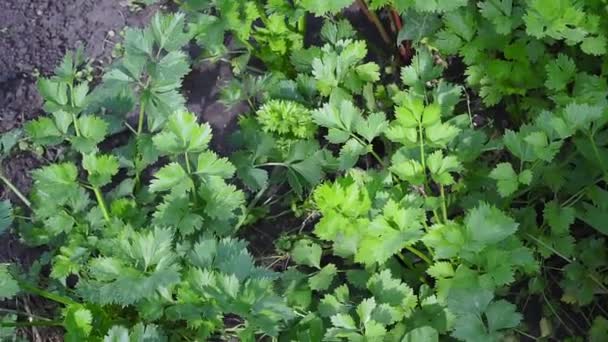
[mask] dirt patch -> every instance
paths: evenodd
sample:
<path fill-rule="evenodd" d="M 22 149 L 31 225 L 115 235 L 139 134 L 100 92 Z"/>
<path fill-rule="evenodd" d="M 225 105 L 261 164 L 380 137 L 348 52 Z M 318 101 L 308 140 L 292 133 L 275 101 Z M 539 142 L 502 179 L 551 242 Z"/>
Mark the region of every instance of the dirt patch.
<path fill-rule="evenodd" d="M 25 121 L 39 115 L 42 102 L 35 88 L 35 74 L 49 75 L 67 51 L 72 50 L 81 44 L 86 48 L 87 56 L 106 63 L 113 46 L 113 40 L 108 32 L 115 31 L 114 39 L 118 39 L 118 33 L 125 25 L 138 25 L 147 21 L 154 8 L 150 8 L 136 12 L 131 11 L 117 0 L 33 0 L 29 1 L 17 0 L 2 0 L 0 4 L 0 133 L 19 126 Z"/>
<path fill-rule="evenodd" d="M 220 89 L 234 77 L 228 64 L 206 64 L 195 66 L 193 70 L 185 79 L 183 85 L 183 92 L 187 99 L 187 106 L 190 111 L 199 114 L 199 120 L 203 122 L 207 122 L 213 127 L 213 133 L 212 148 L 217 152 L 223 155 L 229 154 L 233 150 L 228 141 L 230 136 L 236 129 L 238 115 L 247 111 L 247 104 L 235 105 L 227 108 L 223 103 L 219 102 Z"/>

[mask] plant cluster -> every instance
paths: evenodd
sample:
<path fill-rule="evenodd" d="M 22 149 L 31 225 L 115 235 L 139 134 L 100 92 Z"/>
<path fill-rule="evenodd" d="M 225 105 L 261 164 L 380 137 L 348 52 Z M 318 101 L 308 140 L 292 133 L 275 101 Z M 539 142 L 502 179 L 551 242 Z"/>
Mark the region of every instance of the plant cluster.
<path fill-rule="evenodd" d="M 0 232 L 12 227 L 26 244 L 48 249 L 29 271 L 14 265 L 0 265 L 0 300 L 28 292 L 58 303 L 57 317 L 25 321 L 27 314 L 8 309 L 0 322 L 0 336 L 13 334 L 12 327 L 34 324 L 64 327 L 66 341 L 199 341 L 203 340 L 344 341 L 495 341 L 524 338 L 603 341 L 608 335 L 608 314 L 603 308 L 608 290 L 606 243 L 608 212 L 608 96 L 607 67 L 608 6 L 604 0 L 355 0 L 384 41 L 366 41 L 341 13 L 353 0 L 183 0 L 177 14 L 157 14 L 145 29 L 126 29 L 122 54 L 94 86 L 81 72 L 87 63 L 81 51 L 67 54 L 53 77 L 38 80 L 47 115 L 25 124 L 25 138 L 18 131 L 1 135 L 0 150 L 4 158 L 15 148 L 64 150 L 54 161 L 32 172 L 34 186 L 26 197 L 0 173 L 0 178 L 18 197 L 20 203 L 0 202 Z M 248 103 L 232 140 L 235 152 L 223 158 L 211 150 L 212 128 L 186 109 L 181 84 L 194 62 L 229 63 L 236 77 L 221 91 L 224 104 Z M 285 234 L 276 240 L 274 256 L 254 256 L 247 250 L 248 227 L 263 222 L 284 227 Z M 284 220 L 286 214 L 304 219 L 294 231 Z M 192 59 L 184 50 L 189 43 L 197 44 L 202 52 Z M 309 20 L 323 20 L 316 32 Z M 539 308 L 534 316 L 526 310 L 533 305 Z"/>

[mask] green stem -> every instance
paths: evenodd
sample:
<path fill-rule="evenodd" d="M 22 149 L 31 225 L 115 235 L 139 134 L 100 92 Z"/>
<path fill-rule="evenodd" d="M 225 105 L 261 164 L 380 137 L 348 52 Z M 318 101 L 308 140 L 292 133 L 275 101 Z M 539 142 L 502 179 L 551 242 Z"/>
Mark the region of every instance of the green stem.
<path fill-rule="evenodd" d="M 79 303 L 75 301 L 70 298 L 52 293 L 47 291 L 23 282 L 19 282 L 19 288 L 25 291 L 39 296 L 53 301 L 59 303 L 66 305 L 74 305 Z"/>
<path fill-rule="evenodd" d="M 445 194 L 445 190 L 443 185 L 440 185 L 440 192 L 442 200 L 442 210 L 444 222 L 448 222 L 447 205 L 446 197 Z"/>
<path fill-rule="evenodd" d="M 369 151 L 372 156 L 378 161 L 383 168 L 387 167 L 386 166 L 384 162 L 380 156 L 371 148 L 370 147 Z"/>
<path fill-rule="evenodd" d="M 74 112 L 75 106 L 74 98 L 74 94 L 73 79 L 68 85 L 70 93 L 70 106 L 72 107 L 71 114 L 74 125 L 76 136 L 79 137 L 80 135 L 80 131 L 78 123 L 77 118 Z"/>
<path fill-rule="evenodd" d="M 286 167 L 288 166 L 284 163 L 274 162 L 268 162 L 270 163 L 266 163 L 255 165 L 254 167 L 256 168 L 269 166 Z"/>
<path fill-rule="evenodd" d="M 186 169 L 189 175 L 193 174 L 192 173 L 191 166 L 190 164 L 188 152 L 185 152 L 184 155 L 186 167 Z"/>
<path fill-rule="evenodd" d="M 441 223 L 441 219 L 436 209 L 432 209 L 433 215 L 435 219 L 436 223 Z M 426 196 L 425 197 L 426 199 Z"/>
<path fill-rule="evenodd" d="M 604 177 L 607 177 L 608 175 L 602 159 L 594 139 L 594 135 L 592 134 L 588 136 L 591 143 L 592 148 L 600 166 Z"/>
<path fill-rule="evenodd" d="M 236 225 L 234 231 L 238 231 L 240 229 L 247 219 L 251 210 L 255 207 L 262 197 L 268 188 L 267 184 L 266 186 L 262 187 L 255 196 L 245 209 L 243 214 L 241 218 L 237 224 Z"/>
<path fill-rule="evenodd" d="M 410 270 L 414 270 L 414 266 L 410 259 L 405 257 L 401 252 L 398 252 L 395 256 L 407 266 Z"/>
<path fill-rule="evenodd" d="M 378 161 L 383 168 L 387 167 L 386 166 L 382 158 L 374 151 L 372 146 L 356 135 L 352 133 L 351 132 L 350 136 L 359 142 L 362 146 L 367 146 L 368 148 L 367 149 L 370 154 Z"/>
<path fill-rule="evenodd" d="M 297 29 L 299 33 L 303 36 L 307 33 L 306 32 L 307 22 L 306 15 L 302 15 L 302 17 L 300 17 L 297 23 Z"/>
<path fill-rule="evenodd" d="M 143 131 L 144 120 L 145 112 L 145 106 L 143 101 L 140 101 L 140 107 L 138 119 L 137 135 L 140 135 Z"/>
<path fill-rule="evenodd" d="M 540 240 L 530 234 L 526 234 L 527 236 L 538 244 L 548 249 L 568 263 L 572 263 L 574 261 L 560 253 L 559 251 Z M 608 293 L 608 289 L 603 283 L 603 282 L 594 275 L 591 273 L 587 273 L 587 277 L 597 284 L 601 289 L 607 293 Z"/>
<path fill-rule="evenodd" d="M 420 142 L 419 146 L 421 163 L 423 170 L 425 182 L 426 185 L 426 165 L 424 147 L 424 139 L 422 123 L 419 123 L 419 136 Z"/>
<path fill-rule="evenodd" d="M 582 197 L 587 189 L 592 186 L 596 184 L 604 179 L 603 175 L 602 177 L 599 178 L 595 180 L 590 184 L 585 186 L 581 189 L 571 196 L 565 201 L 562 204 L 563 207 L 571 206 Z"/>
<path fill-rule="evenodd" d="M 75 131 L 76 136 L 79 137 L 81 135 L 80 131 L 79 126 L 76 115 L 73 113 L 71 113 L 74 125 Z"/>
<path fill-rule="evenodd" d="M 98 203 L 103 214 L 104 218 L 107 222 L 111 221 L 108 209 L 107 208 L 102 194 L 100 189 L 97 187 L 93 187 L 93 190 L 95 194 Z"/>
<path fill-rule="evenodd" d="M 406 246 L 405 249 L 406 249 L 417 256 L 429 265 L 432 265 L 433 263 L 431 259 L 423 253 L 414 247 L 410 246 Z"/>
<path fill-rule="evenodd" d="M 254 2 L 258 10 L 260 17 L 260 19 L 266 28 L 269 28 L 269 20 L 264 9 L 264 7 L 262 3 L 258 0 L 254 0 Z"/>
<path fill-rule="evenodd" d="M 0 179 L 28 208 L 31 208 L 31 203 L 23 193 L 16 188 L 16 187 L 10 180 L 0 173 Z"/>

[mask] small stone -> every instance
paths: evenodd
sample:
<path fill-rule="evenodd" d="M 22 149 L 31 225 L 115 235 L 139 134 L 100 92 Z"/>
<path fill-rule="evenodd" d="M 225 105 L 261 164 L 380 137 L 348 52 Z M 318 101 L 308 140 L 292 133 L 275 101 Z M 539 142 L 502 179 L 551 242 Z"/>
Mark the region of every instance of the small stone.
<path fill-rule="evenodd" d="M 110 38 L 113 38 L 115 36 L 115 32 L 113 30 L 109 30 L 111 31 L 107 31 L 109 32 L 107 33 Z"/>
<path fill-rule="evenodd" d="M 36 11 L 36 13 L 38 16 L 42 16 L 43 15 L 43 11 L 39 9 Z"/>

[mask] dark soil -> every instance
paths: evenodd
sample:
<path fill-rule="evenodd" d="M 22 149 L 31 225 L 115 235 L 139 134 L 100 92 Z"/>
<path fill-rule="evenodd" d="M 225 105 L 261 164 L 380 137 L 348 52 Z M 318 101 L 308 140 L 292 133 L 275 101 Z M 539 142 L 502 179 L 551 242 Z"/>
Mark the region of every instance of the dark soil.
<path fill-rule="evenodd" d="M 51 73 L 66 52 L 74 49 L 81 44 L 86 48 L 87 55 L 102 65 L 106 63 L 119 32 L 125 25 L 136 25 L 146 21 L 152 12 L 152 8 L 135 13 L 130 11 L 128 7 L 120 6 L 118 0 L 33 0 L 29 1 L 17 0 L 2 0 L 0 4 L 0 133 L 19 126 L 26 120 L 40 114 L 41 100 L 36 91 L 35 74 L 47 75 Z"/>

